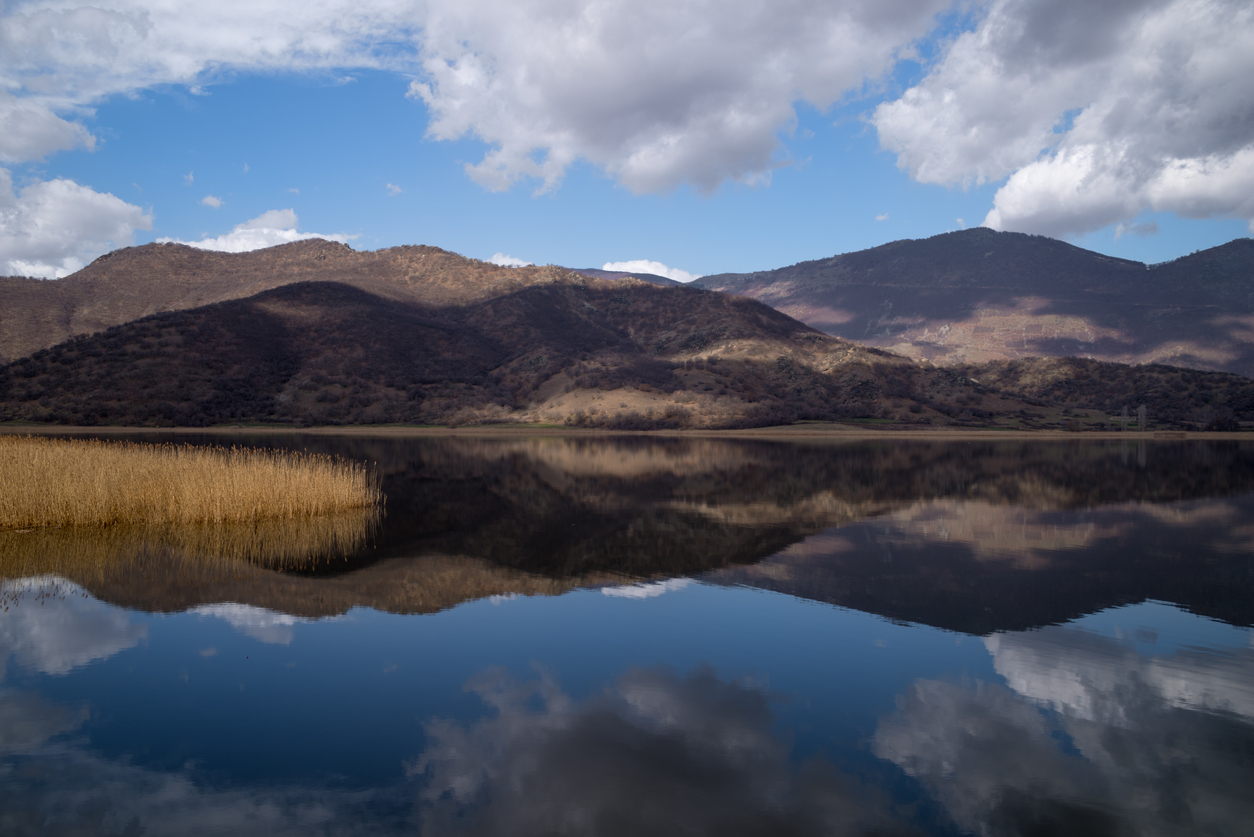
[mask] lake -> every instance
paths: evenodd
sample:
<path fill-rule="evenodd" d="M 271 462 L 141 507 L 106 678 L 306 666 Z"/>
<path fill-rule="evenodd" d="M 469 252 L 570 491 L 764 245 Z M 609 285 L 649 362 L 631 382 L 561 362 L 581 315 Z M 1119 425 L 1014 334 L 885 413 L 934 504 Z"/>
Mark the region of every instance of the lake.
<path fill-rule="evenodd" d="M 312 450 L 374 463 L 388 501 L 382 516 L 349 516 L 303 525 L 0 533 L 0 834 L 855 835 L 1254 835 L 1254 444 L 1198 441 L 926 441 L 782 442 L 646 437 L 425 437 L 256 434 L 230 437 L 230 443 Z M 179 440 L 215 444 L 220 437 L 187 435 Z"/>

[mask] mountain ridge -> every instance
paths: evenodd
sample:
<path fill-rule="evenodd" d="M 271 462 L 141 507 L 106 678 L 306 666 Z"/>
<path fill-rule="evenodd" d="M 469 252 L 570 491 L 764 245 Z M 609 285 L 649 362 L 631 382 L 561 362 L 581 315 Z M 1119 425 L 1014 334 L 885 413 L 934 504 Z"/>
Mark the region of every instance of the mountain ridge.
<path fill-rule="evenodd" d="M 694 286 L 757 298 L 827 333 L 945 366 L 1042 356 L 1076 356 L 1123 363 L 1160 363 L 1254 376 L 1254 239 L 1240 239 L 1154 266 L 1108 256 L 1045 237 L 977 228 L 920 239 L 895 241 L 874 248 L 796 264 L 775 270 L 707 276 L 693 282 Z"/>

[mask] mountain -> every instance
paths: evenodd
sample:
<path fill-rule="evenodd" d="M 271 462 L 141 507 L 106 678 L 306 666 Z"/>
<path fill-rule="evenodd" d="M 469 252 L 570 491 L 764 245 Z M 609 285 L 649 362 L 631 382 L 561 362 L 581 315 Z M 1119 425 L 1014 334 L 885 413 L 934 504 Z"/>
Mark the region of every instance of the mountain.
<path fill-rule="evenodd" d="M 757 273 L 712 275 L 695 281 L 694 286 L 756 298 L 831 335 L 945 365 L 972 364 L 1037 356 L 1076 356 L 1130 364 L 1154 363 L 1231 372 L 1254 378 L 1254 239 L 1240 239 L 1163 264 L 1151 265 L 1104 256 L 1049 238 L 977 228 L 916 240 L 897 241 L 867 250 Z"/>
<path fill-rule="evenodd" d="M 1039 386 L 1071 374 L 1063 366 L 1024 372 L 975 366 L 942 368 L 822 333 L 756 300 L 678 284 L 657 285 L 624 275 L 603 279 L 556 267 L 504 268 L 429 247 L 401 247 L 366 254 L 326 241 L 305 241 L 237 255 L 207 252 L 181 245 L 149 245 L 117 251 L 63 280 L 5 279 L 0 285 L 0 344 L 18 355 L 0 370 L 0 418 L 72 424 L 201 425 L 246 422 L 315 424 L 539 422 L 621 429 L 745 427 L 813 420 L 874 419 L 900 425 L 930 424 L 1021 427 L 1108 427 L 1109 416 L 1070 412 L 1147 407 L 1155 426 L 1233 429 L 1254 419 L 1254 381 L 1223 373 L 1091 362 L 1077 384 Z"/>
<path fill-rule="evenodd" d="M 233 422 L 358 423 L 471 423 L 497 421 L 551 422 L 623 429 L 751 426 L 848 417 L 947 422 L 962 409 L 969 417 L 1013 412 L 1026 404 L 980 388 L 966 378 L 822 334 L 754 300 L 683 287 L 665 288 L 634 281 L 603 281 L 566 273 L 486 299 L 483 287 L 462 286 L 456 303 L 437 305 L 390 298 L 341 282 L 295 282 L 242 299 L 154 315 L 64 342 L 0 368 L 0 417 L 74 424 L 201 425 Z"/>
<path fill-rule="evenodd" d="M 633 278 L 651 284 L 663 286 L 677 286 L 685 284 L 672 279 L 655 274 L 643 273 L 632 273 L 621 271 L 612 271 L 589 268 L 576 268 L 574 272 L 590 277 L 614 280 L 618 279 Z"/>
<path fill-rule="evenodd" d="M 504 268 L 428 246 L 408 246 L 361 252 L 341 244 L 317 238 L 244 253 L 220 253 L 177 244 L 152 244 L 121 249 L 102 256 L 83 269 L 58 281 L 0 276 L 0 363 L 12 361 L 76 336 L 92 334 L 157 313 L 190 309 L 218 302 L 246 298 L 268 290 L 300 282 L 334 281 L 388 299 L 436 306 L 459 305 L 575 276 L 571 271 L 553 267 Z"/>

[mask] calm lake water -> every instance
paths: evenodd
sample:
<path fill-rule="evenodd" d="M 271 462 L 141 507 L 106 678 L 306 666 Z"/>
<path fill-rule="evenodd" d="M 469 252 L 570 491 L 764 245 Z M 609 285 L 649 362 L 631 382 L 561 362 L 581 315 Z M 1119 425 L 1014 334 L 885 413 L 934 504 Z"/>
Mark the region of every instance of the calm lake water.
<path fill-rule="evenodd" d="M 383 519 L 347 518 L 305 527 L 0 534 L 0 834 L 842 835 L 1250 835 L 1254 824 L 1254 446 L 1236 443 L 1120 442 L 806 444 L 646 438 L 412 439 L 291 435 L 231 441 L 329 452 L 376 463 L 388 501 Z"/>

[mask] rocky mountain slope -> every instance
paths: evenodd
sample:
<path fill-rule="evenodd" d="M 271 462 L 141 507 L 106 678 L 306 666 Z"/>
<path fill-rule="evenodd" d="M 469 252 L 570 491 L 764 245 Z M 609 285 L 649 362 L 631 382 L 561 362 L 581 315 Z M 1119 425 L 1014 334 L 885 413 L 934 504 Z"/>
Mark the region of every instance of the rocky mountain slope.
<path fill-rule="evenodd" d="M 261 292 L 299 282 L 337 281 L 387 299 L 437 306 L 458 305 L 576 276 L 572 271 L 550 267 L 504 268 L 428 246 L 408 246 L 360 252 L 346 245 L 317 238 L 244 253 L 220 253 L 177 244 L 151 244 L 110 252 L 71 276 L 55 281 L 0 276 L 0 362 L 9 362 L 77 336 L 91 334 L 158 313 L 190 309 L 222 301 L 247 298 Z"/>
<path fill-rule="evenodd" d="M 1100 255 L 1053 239 L 977 228 L 918 240 L 897 241 L 875 248 L 759 273 L 710 275 L 694 282 L 698 287 L 735 293 L 760 300 L 826 333 L 941 364 L 970 364 L 1038 356 L 1076 356 L 1123 363 L 1161 363 L 1254 376 L 1254 240 L 1242 239 L 1153 267 Z"/>
<path fill-rule="evenodd" d="M 79 424 L 201 425 L 244 422 L 315 424 L 539 422 L 622 429 L 744 427 L 812 420 L 874 419 L 900 425 L 1061 426 L 1075 422 L 1064 407 L 1113 412 L 1146 404 L 1156 426 L 1235 428 L 1254 419 L 1254 381 L 1224 373 L 1099 363 L 942 368 L 822 333 L 756 300 L 685 286 L 659 286 L 624 275 L 603 279 L 560 268 L 503 268 L 429 247 L 405 247 L 365 254 L 326 241 L 308 241 L 242 254 L 208 253 L 180 245 L 151 245 L 119 251 L 58 282 L 12 279 L 0 281 L 0 297 L 22 304 L 0 308 L 0 344 L 25 354 L 0 367 L 0 418 Z M 1085 426 L 1105 427 L 1108 415 L 1086 416 Z M 85 333 L 32 349 L 77 330 Z"/>
<path fill-rule="evenodd" d="M 622 429 L 749 426 L 846 417 L 943 420 L 945 413 L 998 414 L 1024 407 L 1021 402 L 981 389 L 966 378 L 822 334 L 756 301 L 689 288 L 663 288 L 639 282 L 609 282 L 570 274 L 491 298 L 446 306 L 389 299 L 340 282 L 297 282 L 243 299 L 155 315 L 68 341 L 0 368 L 0 415 L 27 420 L 83 424 L 111 423 L 195 426 L 228 422 L 363 423 L 468 423 L 491 421 L 537 421 Z M 461 299 L 474 298 L 474 289 L 462 289 Z"/>

